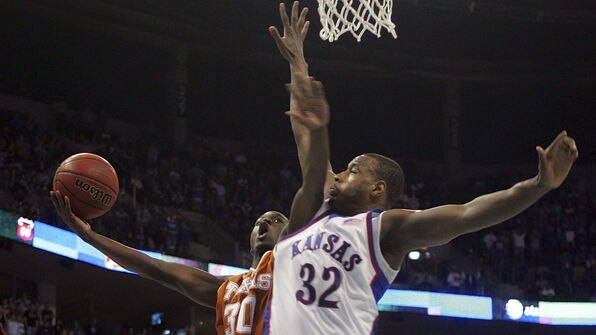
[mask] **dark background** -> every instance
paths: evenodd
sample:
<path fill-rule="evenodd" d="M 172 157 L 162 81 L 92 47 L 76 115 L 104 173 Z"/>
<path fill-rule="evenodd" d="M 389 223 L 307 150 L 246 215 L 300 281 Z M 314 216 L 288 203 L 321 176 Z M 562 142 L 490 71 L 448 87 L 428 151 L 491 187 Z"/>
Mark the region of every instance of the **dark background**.
<path fill-rule="evenodd" d="M 535 161 L 534 146 L 548 144 L 560 130 L 565 129 L 576 138 L 580 151 L 579 164 L 594 164 L 596 153 L 593 139 L 596 122 L 596 4 L 592 1 L 520 1 L 504 0 L 477 2 L 474 13 L 470 13 L 467 1 L 415 1 L 395 1 L 393 17 L 399 36 L 396 40 L 384 31 L 380 39 L 366 32 L 360 44 L 347 34 L 331 44 L 318 38 L 319 25 L 315 1 L 302 1 L 312 9 L 309 17 L 312 23 L 305 47 L 311 73 L 325 83 L 332 110 L 331 134 L 333 155 L 345 161 L 359 152 L 376 151 L 393 156 L 438 161 L 443 159 L 443 115 L 446 100 L 445 77 L 461 77 L 461 125 L 462 160 L 466 163 L 531 163 Z M 280 25 L 276 1 L 128 1 L 37 1 L 0 1 L 0 92 L 52 103 L 63 99 L 71 108 L 104 111 L 110 116 L 141 124 L 163 125 L 166 113 L 167 74 L 170 54 L 175 40 L 189 42 L 191 51 L 187 106 L 190 132 L 210 136 L 291 144 L 292 138 L 284 112 L 288 107 L 288 98 L 282 85 L 289 80 L 287 65 L 280 57 L 266 30 L 270 24 Z"/>

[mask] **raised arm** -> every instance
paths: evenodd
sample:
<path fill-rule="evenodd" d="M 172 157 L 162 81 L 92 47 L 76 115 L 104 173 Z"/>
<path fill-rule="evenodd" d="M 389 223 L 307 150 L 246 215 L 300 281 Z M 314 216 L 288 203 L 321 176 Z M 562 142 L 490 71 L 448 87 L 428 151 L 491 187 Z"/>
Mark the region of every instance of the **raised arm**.
<path fill-rule="evenodd" d="M 281 36 L 278 30 L 275 26 L 270 26 L 269 31 L 276 44 L 281 55 L 290 65 L 291 84 L 296 82 L 295 73 L 299 72 L 308 77 L 308 65 L 305 59 L 304 54 L 303 42 L 308 32 L 310 22 L 306 20 L 308 9 L 306 6 L 299 12 L 299 1 L 294 1 L 291 12 L 291 18 L 288 18 L 284 2 L 279 4 L 279 12 L 283 27 L 283 36 Z M 292 129 L 297 147 L 298 156 L 301 168 L 305 167 L 305 153 L 308 149 L 306 147 L 309 142 L 308 135 L 308 129 L 294 118 L 290 118 Z M 324 190 L 327 191 L 333 182 L 334 175 L 330 163 L 328 163 L 328 174 Z M 290 92 L 290 110 L 295 110 L 297 105 L 295 95 Z"/>
<path fill-rule="evenodd" d="M 406 251 L 426 246 L 432 246 L 444 244 L 463 234 L 473 232 L 500 223 L 513 217 L 527 208 L 548 192 L 559 187 L 566 178 L 574 162 L 578 156 L 578 150 L 574 140 L 563 130 L 545 150 L 540 147 L 536 147 L 539 158 L 539 168 L 537 176 L 517 183 L 510 188 L 481 196 L 463 205 L 447 205 L 416 212 L 408 212 L 397 209 L 386 211 L 383 215 L 383 224 L 381 242 L 384 247 L 383 253 L 403 256 Z"/>
<path fill-rule="evenodd" d="M 329 122 L 329 107 L 324 92 L 323 85 L 312 77 L 308 77 L 301 73 L 295 73 L 295 82 L 288 86 L 290 91 L 296 98 L 296 108 L 285 113 L 308 130 L 302 165 L 302 183 L 293 200 L 288 228 L 288 232 L 291 233 L 306 224 L 314 215 L 323 203 L 324 197 L 324 187 L 327 177 L 327 170 L 329 159 L 329 143 L 327 126 Z"/>
<path fill-rule="evenodd" d="M 223 281 L 207 272 L 188 266 L 156 259 L 95 232 L 91 229 L 90 225 L 72 213 L 68 197 L 62 195 L 57 191 L 50 191 L 51 199 L 59 215 L 68 226 L 74 232 L 82 239 L 108 256 L 121 266 L 142 276 L 155 281 L 171 289 L 176 290 L 197 303 L 208 307 L 215 308 L 218 288 Z"/>

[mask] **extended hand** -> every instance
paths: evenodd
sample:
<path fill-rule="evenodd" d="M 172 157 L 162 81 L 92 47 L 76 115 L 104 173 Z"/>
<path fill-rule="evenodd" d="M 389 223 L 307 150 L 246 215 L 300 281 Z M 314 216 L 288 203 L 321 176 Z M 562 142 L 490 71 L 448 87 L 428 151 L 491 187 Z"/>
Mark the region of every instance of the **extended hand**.
<path fill-rule="evenodd" d="M 88 234 L 91 230 L 90 225 L 81 219 L 72 212 L 69 198 L 63 195 L 58 191 L 51 191 L 50 194 L 52 202 L 62 220 L 66 223 L 69 228 L 84 240 L 86 240 Z"/>
<path fill-rule="evenodd" d="M 286 115 L 294 118 L 300 123 L 310 130 L 314 130 L 323 128 L 327 126 L 329 122 L 330 116 L 329 106 L 325 95 L 323 86 L 321 82 L 317 81 L 312 77 L 306 77 L 302 72 L 296 72 L 294 75 L 296 79 L 294 83 L 287 85 L 289 92 L 295 96 L 296 102 L 296 109 L 286 112 Z"/>
<path fill-rule="evenodd" d="M 291 20 L 288 18 L 284 3 L 280 3 L 279 8 L 280 15 L 283 25 L 284 33 L 282 37 L 276 27 L 273 26 L 269 27 L 269 31 L 275 42 L 282 56 L 293 66 L 306 66 L 306 61 L 304 60 L 303 47 L 303 42 L 307 34 L 309 26 L 309 21 L 306 21 L 306 15 L 308 11 L 308 8 L 304 7 L 298 16 L 299 2 L 295 1 L 292 8 Z"/>
<path fill-rule="evenodd" d="M 546 149 L 546 150 L 539 146 L 536 147 L 539 157 L 539 168 L 538 181 L 540 185 L 553 189 L 559 187 L 566 178 L 573 164 L 578 157 L 578 150 L 574 139 L 568 136 L 566 131 L 562 131 Z"/>

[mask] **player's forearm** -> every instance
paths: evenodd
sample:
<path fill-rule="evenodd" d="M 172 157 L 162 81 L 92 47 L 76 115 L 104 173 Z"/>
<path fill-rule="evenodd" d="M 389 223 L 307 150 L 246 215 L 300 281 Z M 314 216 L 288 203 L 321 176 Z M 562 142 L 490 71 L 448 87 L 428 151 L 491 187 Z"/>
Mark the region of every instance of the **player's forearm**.
<path fill-rule="evenodd" d="M 304 165 L 302 166 L 303 176 L 303 182 L 301 187 L 296 194 L 292 206 L 288 228 L 288 233 L 291 233 L 299 229 L 310 220 L 312 219 L 321 205 L 324 199 L 324 186 L 327 174 L 328 159 L 329 153 L 328 139 L 326 126 L 325 128 L 309 132 L 307 148 L 304 157 Z"/>
<path fill-rule="evenodd" d="M 324 128 L 308 132 L 308 141 L 305 141 L 304 156 L 303 178 L 302 189 L 307 193 L 317 195 L 322 192 L 326 181 L 329 164 L 329 140 L 327 127 L 322 127 Z"/>
<path fill-rule="evenodd" d="M 298 122 L 293 118 L 290 118 L 291 125 L 293 134 L 296 144 L 298 157 L 301 169 L 305 166 L 305 151 L 307 150 L 306 146 L 308 145 L 308 131 L 303 125 Z M 308 76 L 308 67 L 305 61 L 294 64 L 290 64 L 291 83 L 295 83 L 295 72 L 301 72 Z M 294 94 L 290 93 L 290 110 L 293 110 L 297 109 L 297 102 Z M 301 173 L 304 173 L 303 169 Z"/>
<path fill-rule="evenodd" d="M 153 258 L 143 253 L 95 232 L 89 230 L 84 239 L 90 244 L 108 256 L 118 264 L 126 269 L 137 273 L 145 278 L 153 280 L 164 286 L 177 291 L 183 294 L 197 303 L 211 308 L 215 308 L 215 301 L 218 288 L 222 281 L 209 273 L 198 269 L 179 264 L 167 262 Z"/>
<path fill-rule="evenodd" d="M 308 129 L 307 129 L 293 118 L 290 119 L 292 130 L 297 148 L 298 158 L 302 173 L 304 174 L 305 161 L 305 157 L 304 157 L 310 143 Z M 308 76 L 308 65 L 305 60 L 296 64 L 290 64 L 291 79 L 292 83 L 295 81 L 295 72 L 301 72 Z M 294 94 L 290 94 L 290 110 L 297 109 L 297 104 Z M 333 170 L 330 162 L 328 158 L 327 165 L 327 179 L 333 182 L 333 178 L 328 176 L 333 174 Z M 323 189 L 327 190 L 327 186 Z"/>
<path fill-rule="evenodd" d="M 158 263 L 159 261 L 141 252 L 95 232 L 89 231 L 85 237 L 85 241 L 90 244 L 109 257 L 119 265 L 130 271 L 136 272 L 142 276 L 160 282 L 164 280 L 164 275 Z"/>
<path fill-rule="evenodd" d="M 535 177 L 520 182 L 508 189 L 484 195 L 477 198 L 464 205 L 465 209 L 461 223 L 463 229 L 467 232 L 476 231 L 505 221 L 515 216 L 533 204 L 550 190 L 546 187 L 539 185 L 537 177 Z"/>

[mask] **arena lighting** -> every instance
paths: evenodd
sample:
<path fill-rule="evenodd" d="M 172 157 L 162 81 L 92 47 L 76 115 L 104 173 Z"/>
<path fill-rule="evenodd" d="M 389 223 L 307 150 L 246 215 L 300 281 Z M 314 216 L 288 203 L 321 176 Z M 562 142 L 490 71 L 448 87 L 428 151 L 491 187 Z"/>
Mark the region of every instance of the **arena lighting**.
<path fill-rule="evenodd" d="M 506 314 L 513 320 L 517 320 L 522 317 L 524 310 L 524 308 L 522 304 L 519 300 L 515 299 L 511 299 L 507 301 L 506 306 Z"/>
<path fill-rule="evenodd" d="M 505 304 L 505 301 L 496 300 L 494 306 L 495 314 L 495 318 L 498 319 L 554 325 L 596 325 L 596 303 L 586 302 L 556 302 L 532 301 L 513 299 L 509 299 Z"/>
<path fill-rule="evenodd" d="M 420 252 L 418 251 L 412 251 L 408 253 L 408 258 L 412 260 L 418 260 L 420 257 Z"/>
<path fill-rule="evenodd" d="M 488 320 L 493 320 L 493 299 L 489 297 L 466 295 L 419 291 L 407 290 L 389 289 L 378 302 L 378 307 L 380 311 L 387 311 L 398 312 L 396 311 L 419 313 L 428 315 Z"/>
<path fill-rule="evenodd" d="M 132 273 L 114 262 L 108 257 L 73 233 L 45 223 L 40 221 L 32 220 L 22 217 L 0 210 L 0 235 L 15 241 L 32 245 L 33 247 L 73 259 L 78 260 L 109 270 Z M 144 250 L 138 250 L 154 258 L 167 261 L 191 266 L 199 268 L 204 268 L 203 264 L 193 260 L 181 258 Z"/>

